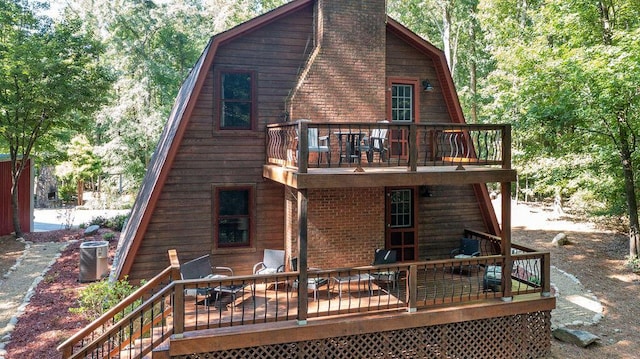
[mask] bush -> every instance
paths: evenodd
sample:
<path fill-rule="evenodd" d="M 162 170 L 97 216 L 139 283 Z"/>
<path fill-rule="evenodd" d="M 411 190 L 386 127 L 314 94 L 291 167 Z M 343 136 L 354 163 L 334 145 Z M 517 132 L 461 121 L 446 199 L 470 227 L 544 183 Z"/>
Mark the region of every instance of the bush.
<path fill-rule="evenodd" d="M 137 289 L 130 284 L 126 278 L 118 281 L 112 282 L 107 279 L 93 283 L 80 291 L 78 301 L 79 307 L 69 309 L 70 313 L 80 314 L 90 321 L 94 320 L 124 299 Z"/>
<path fill-rule="evenodd" d="M 625 257 L 626 261 L 626 265 L 632 272 L 636 273 L 640 272 L 640 258 L 637 256 L 627 256 Z"/>
<path fill-rule="evenodd" d="M 109 228 L 115 231 L 121 232 L 128 217 L 128 215 L 124 214 L 120 214 L 113 217 L 108 218 L 100 216 L 92 218 L 90 222 L 86 224 L 87 227 L 93 225 L 98 225 L 103 228 Z"/>

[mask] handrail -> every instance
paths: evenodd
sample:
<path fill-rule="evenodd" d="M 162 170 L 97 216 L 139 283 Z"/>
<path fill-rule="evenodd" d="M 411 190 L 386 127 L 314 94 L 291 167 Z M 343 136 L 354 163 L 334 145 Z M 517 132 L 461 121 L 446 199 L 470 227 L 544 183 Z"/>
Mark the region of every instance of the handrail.
<path fill-rule="evenodd" d="M 70 337 L 57 347 L 57 350 L 62 352 L 63 358 L 67 358 L 71 356 L 73 347 L 87 338 L 95 334 L 98 329 L 103 328 L 119 314 L 141 299 L 148 297 L 150 293 L 161 284 L 167 280 L 171 280 L 175 273 L 175 266 L 169 266 L 156 276 L 144 284 L 120 302 L 85 327 L 77 333 Z M 115 322 L 112 326 L 115 326 Z"/>
<path fill-rule="evenodd" d="M 116 334 L 123 326 L 130 327 L 134 320 L 144 314 L 146 310 L 150 308 L 149 303 L 154 303 L 167 297 L 166 294 L 169 293 L 173 294 L 174 283 L 171 283 L 155 294 L 146 302 L 129 313 L 106 331 L 86 345 L 79 351 L 73 354 L 69 358 L 73 359 L 82 357 L 81 355 L 89 352 L 92 350 L 100 347 Z M 119 352 L 124 345 L 130 344 L 132 340 L 141 336 L 144 329 L 142 325 L 139 330 L 130 334 L 130 338 L 115 346 L 110 348 L 109 352 Z M 167 316 L 165 311 L 161 311 L 162 317 L 159 319 L 165 319 Z M 157 318 L 151 318 L 151 322 L 156 322 Z M 145 348 L 144 350 L 148 351 L 152 348 Z M 120 324 L 125 322 L 125 325 Z"/>
<path fill-rule="evenodd" d="M 511 169 L 510 159 L 511 127 L 507 124 L 464 124 L 442 123 L 413 123 L 409 124 L 382 122 L 352 122 L 346 123 L 312 122 L 304 119 L 290 123 L 266 125 L 266 163 L 295 169 L 300 173 L 306 173 L 308 168 L 315 167 L 331 168 L 348 167 L 355 165 L 385 167 L 406 167 L 411 171 L 416 171 L 418 166 L 460 166 L 464 165 L 499 166 L 504 169 Z M 318 138 L 329 138 L 322 152 L 326 152 L 323 160 L 308 161 L 311 150 L 308 139 L 309 129 L 313 129 Z M 386 134 L 384 139 L 380 139 L 382 145 L 374 146 L 367 143 L 367 137 L 374 132 Z M 346 142 L 338 135 L 344 133 L 359 134 Z"/>
<path fill-rule="evenodd" d="M 196 325 L 191 322 L 185 327 L 186 290 L 200 288 L 218 288 L 240 284 L 244 285 L 254 298 L 267 298 L 267 283 L 292 282 L 300 278 L 300 272 L 286 272 L 267 275 L 247 275 L 213 279 L 171 280 L 176 273 L 177 255 L 171 265 L 120 303 L 57 347 L 64 359 L 73 359 L 89 355 L 103 357 L 116 357 L 128 349 L 130 358 L 139 358 L 148 353 L 171 335 L 179 336 L 188 331 L 234 325 L 248 325 L 267 322 L 292 320 L 299 314 L 316 318 L 405 310 L 409 313 L 439 305 L 502 297 L 507 289 L 487 290 L 487 268 L 514 268 L 501 283 L 511 282 L 514 287 L 508 291 L 514 295 L 537 293 L 544 297 L 549 295 L 550 285 L 549 273 L 550 253 L 539 252 L 521 245 L 513 245 L 512 266 L 505 262 L 505 257 L 499 254 L 484 254 L 479 257 L 460 259 L 452 258 L 415 262 L 308 271 L 308 278 L 327 278 L 330 288 L 305 308 L 298 308 L 289 291 L 269 290 L 270 296 L 278 302 L 278 296 L 287 303 L 285 308 L 279 305 L 267 315 L 267 307 L 259 313 L 265 317 L 256 317 L 255 306 L 252 313 L 246 313 L 242 299 L 238 305 L 243 305 L 240 309 L 227 311 L 228 321 L 222 322 L 220 309 L 212 318 L 209 306 L 195 312 Z M 371 275 L 381 272 L 395 273 L 395 282 L 383 287 L 380 283 L 374 291 L 367 285 Z M 498 241 L 499 237 L 476 231 L 466 230 L 464 234 L 490 244 Z M 371 293 L 363 296 L 354 294 L 352 303 L 352 286 L 361 292 L 363 287 Z M 123 311 L 137 301 L 144 298 L 144 302 L 124 315 Z M 103 327 L 120 313 L 124 317 L 107 328 Z M 328 307 L 320 306 L 320 300 L 327 300 Z M 337 277 L 352 278 L 345 282 Z M 198 324 L 198 315 L 205 324 Z M 303 286 L 297 286 L 299 291 L 307 289 Z M 345 293 L 345 302 L 339 299 Z M 193 319 L 194 315 L 192 311 L 188 314 Z M 154 292 L 162 284 L 162 289 Z"/>

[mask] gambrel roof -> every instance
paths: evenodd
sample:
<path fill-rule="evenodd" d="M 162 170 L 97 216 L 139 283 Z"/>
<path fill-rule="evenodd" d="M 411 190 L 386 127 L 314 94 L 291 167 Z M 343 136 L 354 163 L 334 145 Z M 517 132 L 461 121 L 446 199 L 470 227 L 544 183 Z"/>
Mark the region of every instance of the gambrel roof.
<path fill-rule="evenodd" d="M 120 278 L 130 270 L 137 252 L 142 242 L 156 205 L 179 148 L 191 114 L 215 57 L 217 49 L 224 43 L 254 31 L 283 17 L 293 15 L 296 11 L 313 5 L 316 0 L 299 0 L 291 2 L 222 33 L 213 36 L 179 90 L 174 106 L 159 140 L 157 148 L 151 160 L 127 224 L 121 236 L 113 266 L 112 278 Z M 453 122 L 464 123 L 463 114 L 445 57 L 443 52 L 393 19 L 387 17 L 386 29 L 418 50 L 433 61 L 447 108 Z"/>

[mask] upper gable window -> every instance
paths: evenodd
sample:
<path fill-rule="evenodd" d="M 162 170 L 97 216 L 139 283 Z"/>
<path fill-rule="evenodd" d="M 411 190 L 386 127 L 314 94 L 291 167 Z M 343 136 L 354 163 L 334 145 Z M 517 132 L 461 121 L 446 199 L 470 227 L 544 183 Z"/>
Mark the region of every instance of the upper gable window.
<path fill-rule="evenodd" d="M 414 89 L 413 85 L 407 84 L 392 84 L 391 105 L 391 120 L 397 122 L 412 122 L 414 118 L 413 111 L 414 106 L 413 103 L 413 95 Z"/>
<path fill-rule="evenodd" d="M 254 88 L 254 77 L 253 72 L 231 71 L 220 72 L 219 81 L 219 107 L 220 111 L 219 124 L 219 128 L 225 130 L 250 130 L 253 128 Z"/>

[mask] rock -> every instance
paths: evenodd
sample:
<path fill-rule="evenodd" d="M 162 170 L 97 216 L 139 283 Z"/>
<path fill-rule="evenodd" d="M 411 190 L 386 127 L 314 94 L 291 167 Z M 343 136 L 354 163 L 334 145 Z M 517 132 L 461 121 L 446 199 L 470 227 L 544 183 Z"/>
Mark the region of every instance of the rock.
<path fill-rule="evenodd" d="M 564 342 L 571 343 L 584 348 L 600 339 L 599 337 L 589 332 L 580 330 L 574 330 L 566 328 L 558 328 L 552 332 L 553 336 L 557 339 Z"/>
<path fill-rule="evenodd" d="M 91 225 L 85 229 L 84 234 L 85 236 L 89 235 L 93 235 L 93 234 L 97 233 L 97 232 L 100 228 L 100 226 L 98 225 Z"/>
<path fill-rule="evenodd" d="M 554 246 L 559 247 L 564 245 L 568 242 L 566 234 L 562 233 L 560 233 L 556 235 L 552 241 L 552 243 Z"/>

